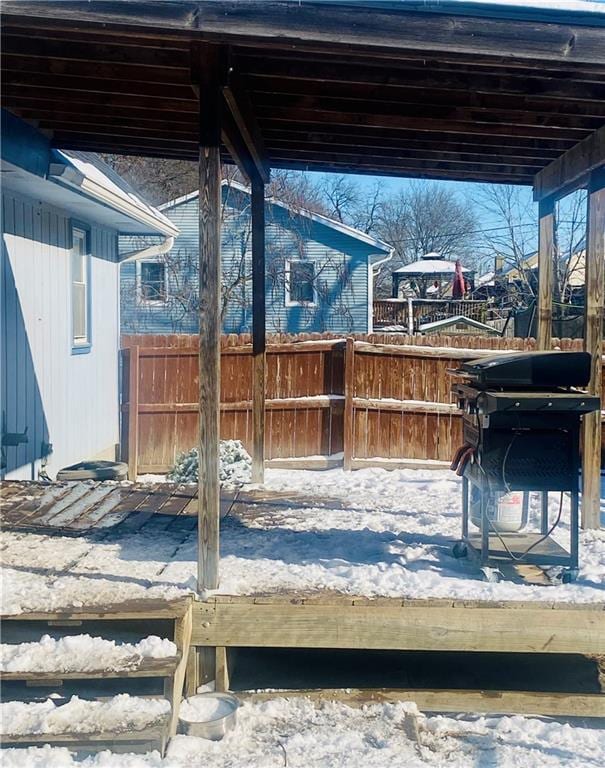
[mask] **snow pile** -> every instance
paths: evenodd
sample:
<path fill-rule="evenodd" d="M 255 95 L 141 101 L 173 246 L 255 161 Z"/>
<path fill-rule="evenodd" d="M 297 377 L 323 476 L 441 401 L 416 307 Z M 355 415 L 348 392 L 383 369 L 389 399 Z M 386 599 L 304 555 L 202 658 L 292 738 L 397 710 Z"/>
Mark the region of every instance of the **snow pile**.
<path fill-rule="evenodd" d="M 156 751 L 145 755 L 102 753 L 80 762 L 65 749 L 48 747 L 4 751 L 3 768 L 136 768 L 270 768 L 287 765 L 293 768 L 385 768 L 389 766 L 467 768 L 474 766 L 496 766 L 500 768 L 601 768 L 605 763 L 605 729 L 589 727 L 522 717 L 470 717 L 422 716 L 412 703 L 372 704 L 357 708 L 330 702 L 315 706 L 307 699 L 286 699 L 277 697 L 264 703 L 244 703 L 239 710 L 237 727 L 218 742 L 180 735 L 171 740 L 166 757 L 162 760 Z"/>
<path fill-rule="evenodd" d="M 219 479 L 222 486 L 242 485 L 250 482 L 252 461 L 250 456 L 245 449 L 241 441 L 237 440 L 222 440 L 219 447 Z M 181 483 L 196 483 L 198 479 L 198 467 L 199 463 L 198 450 L 194 448 L 190 451 L 180 455 L 171 473 L 167 476 L 168 480 Z"/>
<path fill-rule="evenodd" d="M 233 712 L 234 707 L 227 701 L 217 696 L 210 694 L 201 694 L 187 699 L 182 703 L 179 712 L 179 717 L 189 722 L 207 722 L 221 718 L 226 716 Z"/>
<path fill-rule="evenodd" d="M 64 705 L 56 706 L 51 699 L 41 702 L 29 703 L 14 701 L 0 703 L 0 721 L 3 734 L 13 736 L 24 735 L 118 733 L 129 731 L 139 731 L 162 722 L 170 712 L 170 703 L 165 699 L 141 698 L 122 693 L 105 701 L 87 701 L 74 696 Z"/>
<path fill-rule="evenodd" d="M 45 634 L 39 642 L 29 642 L 18 644 L 0 644 L 0 671 L 17 673 L 24 672 L 46 672 L 51 673 L 86 672 L 98 670 L 114 671 L 137 668 L 144 658 L 169 658 L 177 656 L 177 647 L 172 641 L 154 636 L 147 637 L 136 644 L 118 644 L 114 641 L 83 634 L 84 635 L 67 636 L 57 640 Z"/>

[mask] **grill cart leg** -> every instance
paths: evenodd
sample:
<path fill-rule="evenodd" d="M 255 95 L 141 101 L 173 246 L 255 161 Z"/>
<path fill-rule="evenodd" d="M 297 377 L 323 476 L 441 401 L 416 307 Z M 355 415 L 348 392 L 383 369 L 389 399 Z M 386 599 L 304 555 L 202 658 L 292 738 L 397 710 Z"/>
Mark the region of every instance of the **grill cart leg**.
<path fill-rule="evenodd" d="M 467 538 L 468 540 L 469 514 L 469 482 L 467 478 L 463 476 L 462 479 L 462 535 L 461 540 L 456 542 L 453 547 L 452 552 L 453 556 L 457 559 L 467 557 L 468 553 Z"/>
<path fill-rule="evenodd" d="M 489 527 L 488 512 L 489 492 L 483 490 L 480 497 L 481 523 L 481 566 L 487 566 L 489 559 Z"/>
<path fill-rule="evenodd" d="M 529 495 L 530 495 L 528 491 L 523 491 L 522 512 L 522 530 L 527 526 L 529 517 Z"/>
<path fill-rule="evenodd" d="M 465 540 L 468 538 L 469 521 L 469 482 L 467 478 L 463 476 L 462 481 L 462 539 Z"/>
<path fill-rule="evenodd" d="M 547 534 L 549 528 L 548 497 L 548 491 L 543 491 L 541 495 L 541 534 L 543 535 Z"/>
<path fill-rule="evenodd" d="M 579 493 L 577 488 L 572 491 L 571 496 L 570 525 L 570 565 L 571 571 L 577 575 L 578 567 L 578 555 L 579 523 Z"/>
<path fill-rule="evenodd" d="M 574 479 L 571 494 L 570 519 L 570 567 L 568 571 L 563 574 L 563 581 L 568 583 L 573 581 L 577 578 L 579 567 L 579 526 L 580 522 L 579 517 L 579 486 L 580 464 L 579 454 L 574 454 L 574 465 L 572 474 Z M 573 434 L 573 444 L 578 446 L 580 437 L 580 432 L 578 427 Z"/>

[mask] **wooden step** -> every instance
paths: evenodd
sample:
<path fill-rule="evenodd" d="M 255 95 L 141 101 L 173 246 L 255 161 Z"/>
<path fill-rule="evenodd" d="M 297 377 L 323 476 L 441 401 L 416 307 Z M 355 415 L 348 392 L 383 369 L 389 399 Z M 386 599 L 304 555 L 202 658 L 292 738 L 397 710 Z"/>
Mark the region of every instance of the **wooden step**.
<path fill-rule="evenodd" d="M 125 667 L 109 670 L 102 669 L 94 670 L 84 670 L 66 671 L 58 670 L 14 671 L 1 673 L 3 681 L 32 681 L 37 683 L 44 684 L 48 681 L 101 679 L 112 678 L 170 677 L 174 675 L 182 656 L 179 652 L 176 656 L 161 658 L 143 658 L 136 667 Z"/>
<path fill-rule="evenodd" d="M 57 732 L 46 732 L 12 733 L 8 730 L 2 733 L 0 739 L 2 747 L 26 747 L 47 744 L 55 746 L 63 746 L 75 751 L 97 751 L 108 749 L 114 752 L 144 752 L 157 749 L 163 756 L 170 732 L 173 716 L 170 710 L 150 717 L 148 724 L 141 728 L 125 728 L 120 725 L 120 719 L 116 718 L 116 724 L 111 730 L 91 732 L 77 732 L 68 730 Z M 60 710 L 70 703 L 66 702 L 55 709 Z M 139 701 L 138 697 L 133 697 L 135 704 Z M 95 702 L 88 702 L 93 707 Z M 28 707 L 35 705 L 29 703 Z"/>
<path fill-rule="evenodd" d="M 124 753 L 133 752 L 142 753 L 158 750 L 163 757 L 167 744 L 170 715 L 166 715 L 162 722 L 151 727 L 138 731 L 129 731 L 121 733 L 108 733 L 76 734 L 71 733 L 53 734 L 46 734 L 2 735 L 0 747 L 6 748 L 38 746 L 49 744 L 55 747 L 65 747 L 76 752 L 96 752 L 110 749 L 114 753 Z"/>

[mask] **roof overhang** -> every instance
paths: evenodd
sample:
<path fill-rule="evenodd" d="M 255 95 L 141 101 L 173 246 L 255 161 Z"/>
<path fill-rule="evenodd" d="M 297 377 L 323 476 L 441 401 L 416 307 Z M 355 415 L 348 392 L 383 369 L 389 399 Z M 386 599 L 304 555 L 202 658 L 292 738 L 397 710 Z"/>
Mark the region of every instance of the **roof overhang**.
<path fill-rule="evenodd" d="M 3 111 L 2 116 L 2 147 L 0 165 L 3 186 L 19 193 L 62 208 L 76 218 L 86 221 L 93 221 L 122 233 L 176 235 L 178 230 L 172 222 L 158 211 L 144 202 L 120 177 L 94 157 L 86 157 L 52 149 L 47 137 Z"/>
<path fill-rule="evenodd" d="M 505 183 L 531 184 L 536 174 L 605 123 L 605 15 L 562 9 L 506 7 L 497 4 L 426 2 L 333 3 L 304 1 L 246 2 L 148 2 L 4 0 L 3 9 L 3 95 L 6 107 L 50 132 L 54 147 L 197 160 L 199 147 L 199 94 L 194 73 L 205 66 L 204 49 L 218 46 L 225 55 L 227 79 L 224 85 L 227 133 L 222 157 L 229 161 L 230 153 L 252 158 L 252 170 L 270 167 Z"/>

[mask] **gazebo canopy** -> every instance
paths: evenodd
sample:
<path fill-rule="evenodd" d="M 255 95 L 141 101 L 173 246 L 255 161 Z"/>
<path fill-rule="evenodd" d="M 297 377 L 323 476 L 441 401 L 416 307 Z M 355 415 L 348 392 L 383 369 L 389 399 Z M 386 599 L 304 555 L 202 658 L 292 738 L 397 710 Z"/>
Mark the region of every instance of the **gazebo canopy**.
<path fill-rule="evenodd" d="M 444 259 L 437 253 L 428 253 L 420 259 L 397 269 L 392 271 L 394 275 L 399 275 L 403 278 L 408 277 L 422 277 L 443 276 L 447 278 L 452 277 L 455 272 L 456 266 L 456 259 L 450 260 Z M 474 272 L 463 266 L 461 271 L 464 273 Z"/>
<path fill-rule="evenodd" d="M 262 2 L 97 0 L 91 1 L 4 0 L 2 24 L 3 106 L 49 133 L 55 146 L 80 150 L 197 160 L 199 141 L 199 83 L 205 78 L 208 45 L 222 48 L 219 73 L 223 86 L 223 160 L 242 155 L 242 136 L 256 166 L 493 182 L 531 184 L 536 173 L 605 123 L 605 14 L 538 8 L 471 2 L 319 2 L 315 0 Z"/>

